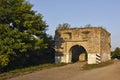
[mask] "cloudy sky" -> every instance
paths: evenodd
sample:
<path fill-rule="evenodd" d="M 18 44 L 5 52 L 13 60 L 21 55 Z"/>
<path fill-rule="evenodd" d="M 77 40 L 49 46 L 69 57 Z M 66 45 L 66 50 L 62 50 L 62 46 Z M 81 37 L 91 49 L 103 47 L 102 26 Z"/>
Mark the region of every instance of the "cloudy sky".
<path fill-rule="evenodd" d="M 32 5 L 33 3 L 33 10 L 36 10 L 38 14 L 39 13 L 43 14 L 45 20 L 49 26 L 47 33 L 54 36 L 54 32 L 58 24 L 68 23 L 72 26 L 70 27 L 79 27 L 87 25 L 85 24 L 90 24 L 94 26 L 102 26 L 108 30 L 111 34 L 111 42 L 112 48 L 110 49 L 114 50 L 116 47 L 120 47 L 120 0 L 29 0 Z"/>

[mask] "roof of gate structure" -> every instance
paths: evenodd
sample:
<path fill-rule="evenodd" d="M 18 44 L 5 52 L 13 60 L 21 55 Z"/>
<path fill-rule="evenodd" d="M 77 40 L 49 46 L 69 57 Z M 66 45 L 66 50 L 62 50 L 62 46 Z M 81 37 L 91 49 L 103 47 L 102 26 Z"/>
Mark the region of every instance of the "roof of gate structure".
<path fill-rule="evenodd" d="M 64 28 L 64 29 L 58 29 L 56 30 L 58 32 L 60 31 L 61 32 L 62 31 L 62 32 L 66 32 L 67 33 L 79 30 L 83 31 L 83 33 L 86 33 L 87 34 L 89 31 L 93 30 L 93 29 L 97 31 L 101 30 L 101 31 L 105 31 L 107 34 L 111 35 L 105 28 L 102 27 L 80 27 L 80 28 L 66 28 L 66 29 Z M 85 31 L 85 32 L 84 32 Z"/>

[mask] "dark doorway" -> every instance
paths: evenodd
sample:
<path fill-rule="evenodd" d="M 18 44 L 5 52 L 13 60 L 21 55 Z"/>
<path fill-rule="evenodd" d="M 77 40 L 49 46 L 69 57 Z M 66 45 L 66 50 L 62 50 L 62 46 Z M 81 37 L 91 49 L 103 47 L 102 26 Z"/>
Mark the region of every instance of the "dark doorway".
<path fill-rule="evenodd" d="M 84 47 L 82 46 L 76 45 L 72 47 L 71 47 L 70 51 L 72 55 L 72 59 L 71 60 L 72 62 L 83 61 L 87 61 L 87 53 Z"/>

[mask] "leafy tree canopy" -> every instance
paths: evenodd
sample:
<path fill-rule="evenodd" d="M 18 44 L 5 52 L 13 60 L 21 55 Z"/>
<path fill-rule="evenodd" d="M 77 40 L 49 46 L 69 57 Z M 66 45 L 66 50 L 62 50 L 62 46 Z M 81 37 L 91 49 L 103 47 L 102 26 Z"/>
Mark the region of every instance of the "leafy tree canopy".
<path fill-rule="evenodd" d="M 43 18 L 42 14 L 37 14 L 36 11 L 32 10 L 33 5 L 28 2 L 25 0 L 0 0 L 0 35 L 1 33 L 0 38 L 0 68 L 2 68 L 6 66 L 11 62 L 9 61 L 14 61 L 16 57 L 14 56 L 19 56 L 23 54 L 28 54 L 39 50 L 43 48 L 47 47 L 47 43 L 44 42 L 44 35 L 47 28 L 46 22 L 42 20 Z"/>

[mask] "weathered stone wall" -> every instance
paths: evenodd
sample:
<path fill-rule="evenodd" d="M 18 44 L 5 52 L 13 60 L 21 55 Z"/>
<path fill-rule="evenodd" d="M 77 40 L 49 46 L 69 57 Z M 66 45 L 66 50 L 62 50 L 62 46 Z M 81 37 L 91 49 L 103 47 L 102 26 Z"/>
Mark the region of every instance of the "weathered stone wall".
<path fill-rule="evenodd" d="M 86 50 L 88 54 L 87 59 L 88 57 L 88 64 L 91 64 L 96 63 L 96 55 L 100 55 L 100 61 L 105 61 L 110 59 L 110 33 L 108 32 L 104 29 L 100 27 L 90 27 L 86 28 L 72 28 L 68 29 L 56 30 L 55 35 L 55 48 L 56 52 L 55 61 L 58 62 L 64 62 L 68 63 L 71 62 L 72 53 L 71 55 L 70 51 L 71 47 L 77 45 L 83 46 Z"/>
<path fill-rule="evenodd" d="M 91 29 L 91 33 L 89 35 L 90 39 L 89 37 L 88 44 L 89 49 L 88 52 L 88 64 L 91 64 L 96 63 L 96 54 L 100 54 L 100 28 L 91 28 L 90 31 Z"/>
<path fill-rule="evenodd" d="M 101 53 L 100 51 L 101 55 L 101 59 L 103 62 L 111 59 L 110 52 L 111 45 L 110 42 L 111 42 L 110 39 L 110 33 L 108 33 L 105 29 L 101 29 L 100 42 L 100 46 L 101 44 L 100 49 Z"/>

